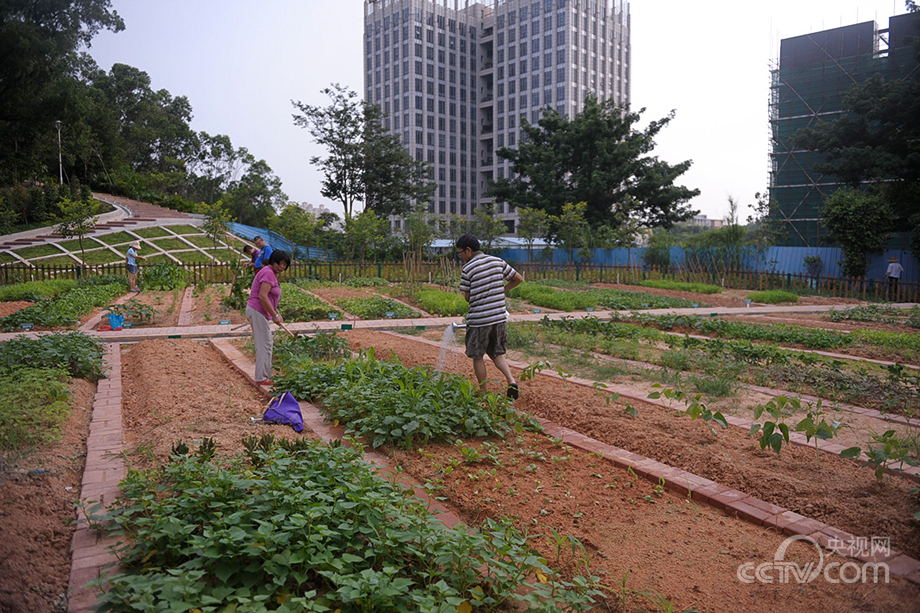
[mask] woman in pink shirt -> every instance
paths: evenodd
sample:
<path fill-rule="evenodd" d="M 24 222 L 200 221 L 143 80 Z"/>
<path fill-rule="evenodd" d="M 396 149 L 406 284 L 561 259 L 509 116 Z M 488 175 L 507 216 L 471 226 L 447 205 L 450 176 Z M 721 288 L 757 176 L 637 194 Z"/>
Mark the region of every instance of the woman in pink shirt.
<path fill-rule="evenodd" d="M 266 266 L 262 267 L 254 277 L 246 309 L 246 315 L 253 331 L 256 358 L 255 381 L 261 385 L 272 385 L 271 375 L 272 371 L 272 335 L 269 322 L 282 323 L 283 319 L 278 309 L 281 293 L 280 285 L 277 279 L 277 274 L 288 269 L 292 259 L 287 252 L 279 250 L 272 253 Z"/>

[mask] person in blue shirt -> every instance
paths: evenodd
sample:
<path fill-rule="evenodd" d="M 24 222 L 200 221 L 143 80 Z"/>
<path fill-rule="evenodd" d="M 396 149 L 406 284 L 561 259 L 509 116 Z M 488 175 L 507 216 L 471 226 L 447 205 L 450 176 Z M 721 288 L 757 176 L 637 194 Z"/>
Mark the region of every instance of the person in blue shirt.
<path fill-rule="evenodd" d="M 126 260 L 127 275 L 129 280 L 130 291 L 138 294 L 139 290 L 136 283 L 138 270 L 137 259 L 144 259 L 144 256 L 140 256 L 138 253 L 138 249 L 140 249 L 141 245 L 140 241 L 133 241 L 130 245 L 127 251 Z"/>
<path fill-rule="evenodd" d="M 245 264 L 245 266 L 250 266 L 254 268 L 256 267 L 256 265 L 260 258 L 260 254 L 259 250 L 251 246 L 247 245 L 243 247 L 243 253 L 250 257 L 250 261 Z"/>
<path fill-rule="evenodd" d="M 255 236 L 254 242 L 259 251 L 259 255 L 258 259 L 254 261 L 254 266 L 256 270 L 260 270 L 264 266 L 268 265 L 269 259 L 273 251 L 272 247 L 260 236 Z"/>

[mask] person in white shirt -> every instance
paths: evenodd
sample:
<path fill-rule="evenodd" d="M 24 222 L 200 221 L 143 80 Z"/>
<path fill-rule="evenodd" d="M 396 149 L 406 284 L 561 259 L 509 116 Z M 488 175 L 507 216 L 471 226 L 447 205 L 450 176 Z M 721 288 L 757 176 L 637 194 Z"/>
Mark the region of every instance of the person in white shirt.
<path fill-rule="evenodd" d="M 888 299 L 897 299 L 899 282 L 900 277 L 903 271 L 903 267 L 895 257 L 891 257 L 886 271 L 886 275 L 888 279 Z"/>

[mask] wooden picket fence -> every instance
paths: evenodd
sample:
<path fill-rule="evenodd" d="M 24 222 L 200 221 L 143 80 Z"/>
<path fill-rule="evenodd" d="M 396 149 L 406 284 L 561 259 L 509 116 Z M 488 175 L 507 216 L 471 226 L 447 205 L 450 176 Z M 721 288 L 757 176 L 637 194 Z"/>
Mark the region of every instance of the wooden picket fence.
<path fill-rule="evenodd" d="M 867 300 L 890 300 L 902 302 L 920 302 L 920 282 L 900 282 L 896 295 L 888 296 L 887 280 L 829 277 L 745 270 L 712 272 L 575 263 L 561 264 L 538 262 L 515 262 L 514 266 L 529 280 L 552 279 L 635 285 L 644 280 L 664 279 L 711 284 L 726 288 L 753 290 L 779 289 L 804 294 L 845 297 Z M 309 278 L 341 282 L 355 277 L 379 277 L 395 282 L 438 282 L 450 285 L 458 283 L 460 274 L 459 262 L 448 258 L 427 262 L 408 258 L 398 262 L 294 262 L 287 274 L 287 278 Z M 47 279 L 78 279 L 85 275 L 123 275 L 127 272 L 124 262 L 106 265 L 78 267 L 38 266 L 32 267 L 19 264 L 0 265 L 0 285 Z M 227 283 L 233 280 L 233 266 L 225 263 L 191 263 L 179 265 L 185 270 L 189 284 Z M 140 264 L 141 273 L 146 265 Z"/>

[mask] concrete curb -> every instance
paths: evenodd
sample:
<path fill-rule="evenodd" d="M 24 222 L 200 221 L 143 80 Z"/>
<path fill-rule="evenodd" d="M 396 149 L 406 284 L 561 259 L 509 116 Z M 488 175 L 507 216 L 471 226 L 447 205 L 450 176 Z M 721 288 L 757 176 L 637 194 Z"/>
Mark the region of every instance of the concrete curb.
<path fill-rule="evenodd" d="M 98 504 L 104 509 L 112 503 L 118 494 L 118 484 L 127 474 L 122 458 L 118 454 L 123 450 L 121 360 L 120 346 L 109 344 L 105 349 L 104 359 L 107 377 L 99 381 L 93 403 L 93 409 L 86 446 L 86 459 L 80 497 L 82 506 L 77 510 L 77 527 L 72 537 L 69 587 L 68 613 L 81 613 L 94 611 L 101 588 L 86 587 L 86 583 L 118 573 L 117 558 L 111 549 L 120 540 L 113 536 L 101 538 L 87 520 L 84 510 Z"/>

